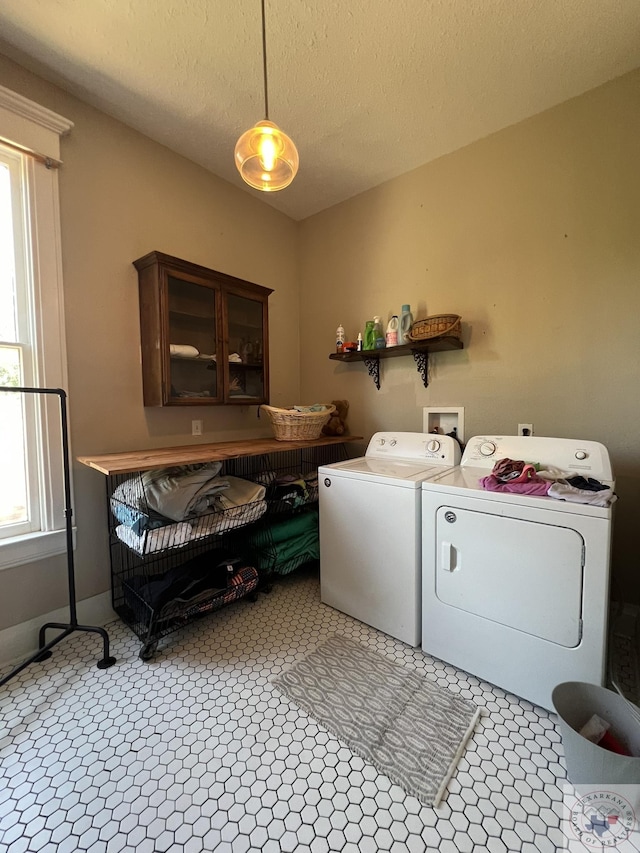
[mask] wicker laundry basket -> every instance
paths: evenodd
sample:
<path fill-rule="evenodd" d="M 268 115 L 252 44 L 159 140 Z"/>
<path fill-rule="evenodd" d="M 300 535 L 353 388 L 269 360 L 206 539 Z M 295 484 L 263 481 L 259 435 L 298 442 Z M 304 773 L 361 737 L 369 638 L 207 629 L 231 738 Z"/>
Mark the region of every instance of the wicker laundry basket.
<path fill-rule="evenodd" d="M 285 409 L 262 404 L 261 409 L 266 412 L 270 420 L 276 440 L 287 441 L 297 441 L 314 440 L 319 438 L 323 427 L 328 421 L 335 409 L 335 405 L 327 405 L 324 410 L 315 412 L 299 412 L 294 409 Z"/>
<path fill-rule="evenodd" d="M 412 341 L 420 341 L 438 337 L 448 336 L 461 339 L 461 319 L 460 315 L 452 314 L 439 314 L 430 316 L 425 319 L 414 322 L 407 336 Z"/>

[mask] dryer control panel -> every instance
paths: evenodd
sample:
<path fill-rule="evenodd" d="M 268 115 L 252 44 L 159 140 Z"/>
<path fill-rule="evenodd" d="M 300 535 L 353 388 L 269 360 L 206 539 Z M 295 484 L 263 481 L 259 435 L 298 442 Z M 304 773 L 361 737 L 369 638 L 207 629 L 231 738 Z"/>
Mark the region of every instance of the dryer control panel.
<path fill-rule="evenodd" d="M 366 457 L 400 459 L 413 461 L 420 460 L 427 460 L 433 464 L 440 464 L 448 466 L 454 466 L 460 463 L 461 454 L 459 443 L 451 436 L 420 433 L 402 432 L 378 432 L 373 435 L 366 450 Z"/>
<path fill-rule="evenodd" d="M 506 458 L 540 464 L 546 468 L 558 469 L 563 472 L 572 472 L 597 479 L 601 481 L 613 482 L 614 476 L 608 452 L 605 446 L 595 441 L 533 436 L 504 436 L 487 435 L 472 437 L 467 444 L 460 465 L 491 469 L 498 460 Z"/>

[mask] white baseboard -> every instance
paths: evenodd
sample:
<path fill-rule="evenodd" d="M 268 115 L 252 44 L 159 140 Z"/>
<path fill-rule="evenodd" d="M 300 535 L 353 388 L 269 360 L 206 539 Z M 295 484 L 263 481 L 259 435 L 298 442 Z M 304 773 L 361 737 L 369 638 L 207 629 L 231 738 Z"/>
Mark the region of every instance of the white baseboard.
<path fill-rule="evenodd" d="M 69 621 L 69 608 L 65 607 L 55 611 L 44 614 L 34 619 L 10 627 L 0 631 L 0 667 L 4 668 L 20 662 L 36 651 L 38 647 L 38 635 L 41 625 L 50 622 L 57 622 L 65 624 Z M 77 602 L 78 623 L 95 626 L 101 626 L 117 618 L 112 608 L 110 591 L 105 593 Z M 55 637 L 55 629 L 50 629 L 47 633 L 46 637 L 47 643 Z"/>

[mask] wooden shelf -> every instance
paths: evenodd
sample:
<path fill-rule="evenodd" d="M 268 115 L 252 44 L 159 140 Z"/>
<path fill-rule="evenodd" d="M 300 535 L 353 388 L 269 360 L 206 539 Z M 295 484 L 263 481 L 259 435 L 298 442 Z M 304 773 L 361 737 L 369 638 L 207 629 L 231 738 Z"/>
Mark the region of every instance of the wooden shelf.
<path fill-rule="evenodd" d="M 201 322 L 199 321 L 205 322 L 210 325 L 211 323 L 215 321 L 215 314 L 213 313 L 207 315 L 203 314 L 195 314 L 190 311 L 185 311 L 173 309 L 169 309 L 169 314 L 183 319 L 196 321 Z"/>
<path fill-rule="evenodd" d="M 380 380 L 379 363 L 381 359 L 392 358 L 408 355 L 413 355 L 418 370 L 422 378 L 424 386 L 428 387 L 427 371 L 428 367 L 428 353 L 433 352 L 449 351 L 463 349 L 463 342 L 455 337 L 445 336 L 440 338 L 413 342 L 386 348 L 343 353 L 330 353 L 329 358 L 337 361 L 349 363 L 363 361 L 378 390 L 380 386 Z"/>
<path fill-rule="evenodd" d="M 253 456 L 337 444 L 341 444 L 363 440 L 362 436 L 343 436 L 322 436 L 316 440 L 300 441 L 280 441 L 273 438 L 255 439 L 150 449 L 93 456 L 77 456 L 79 462 L 106 475 L 121 474 L 160 468 Z"/>
<path fill-rule="evenodd" d="M 228 366 L 231 368 L 254 369 L 262 370 L 263 366 L 262 362 L 258 363 L 253 363 L 235 362 L 231 361 Z"/>
<path fill-rule="evenodd" d="M 443 337 L 433 340 L 417 341 L 412 343 L 383 348 L 384 349 L 365 350 L 357 352 L 337 353 L 330 353 L 329 358 L 334 360 L 350 362 L 355 361 L 361 361 L 371 358 L 383 359 L 407 355 L 416 352 L 431 352 L 455 350 L 463 348 L 462 341 L 454 337 Z"/>

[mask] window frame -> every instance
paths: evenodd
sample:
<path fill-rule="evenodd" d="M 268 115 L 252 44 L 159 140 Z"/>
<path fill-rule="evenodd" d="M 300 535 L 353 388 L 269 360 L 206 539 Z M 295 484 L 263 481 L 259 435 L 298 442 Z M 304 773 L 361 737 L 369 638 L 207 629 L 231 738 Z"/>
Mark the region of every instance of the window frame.
<path fill-rule="evenodd" d="M 32 332 L 34 387 L 67 388 L 67 381 L 58 172 L 41 161 L 43 157 L 55 162 L 60 161 L 60 137 L 72 129 L 73 122 L 0 85 L 0 145 L 21 149 L 22 175 L 24 189 L 26 261 L 28 271 L 29 309 Z M 34 406 L 36 419 L 32 423 L 37 444 L 36 461 L 39 490 L 40 530 L 0 539 L 0 571 L 66 552 L 66 521 L 64 513 L 64 472 L 59 400 L 53 395 L 22 395 L 26 407 Z"/>

